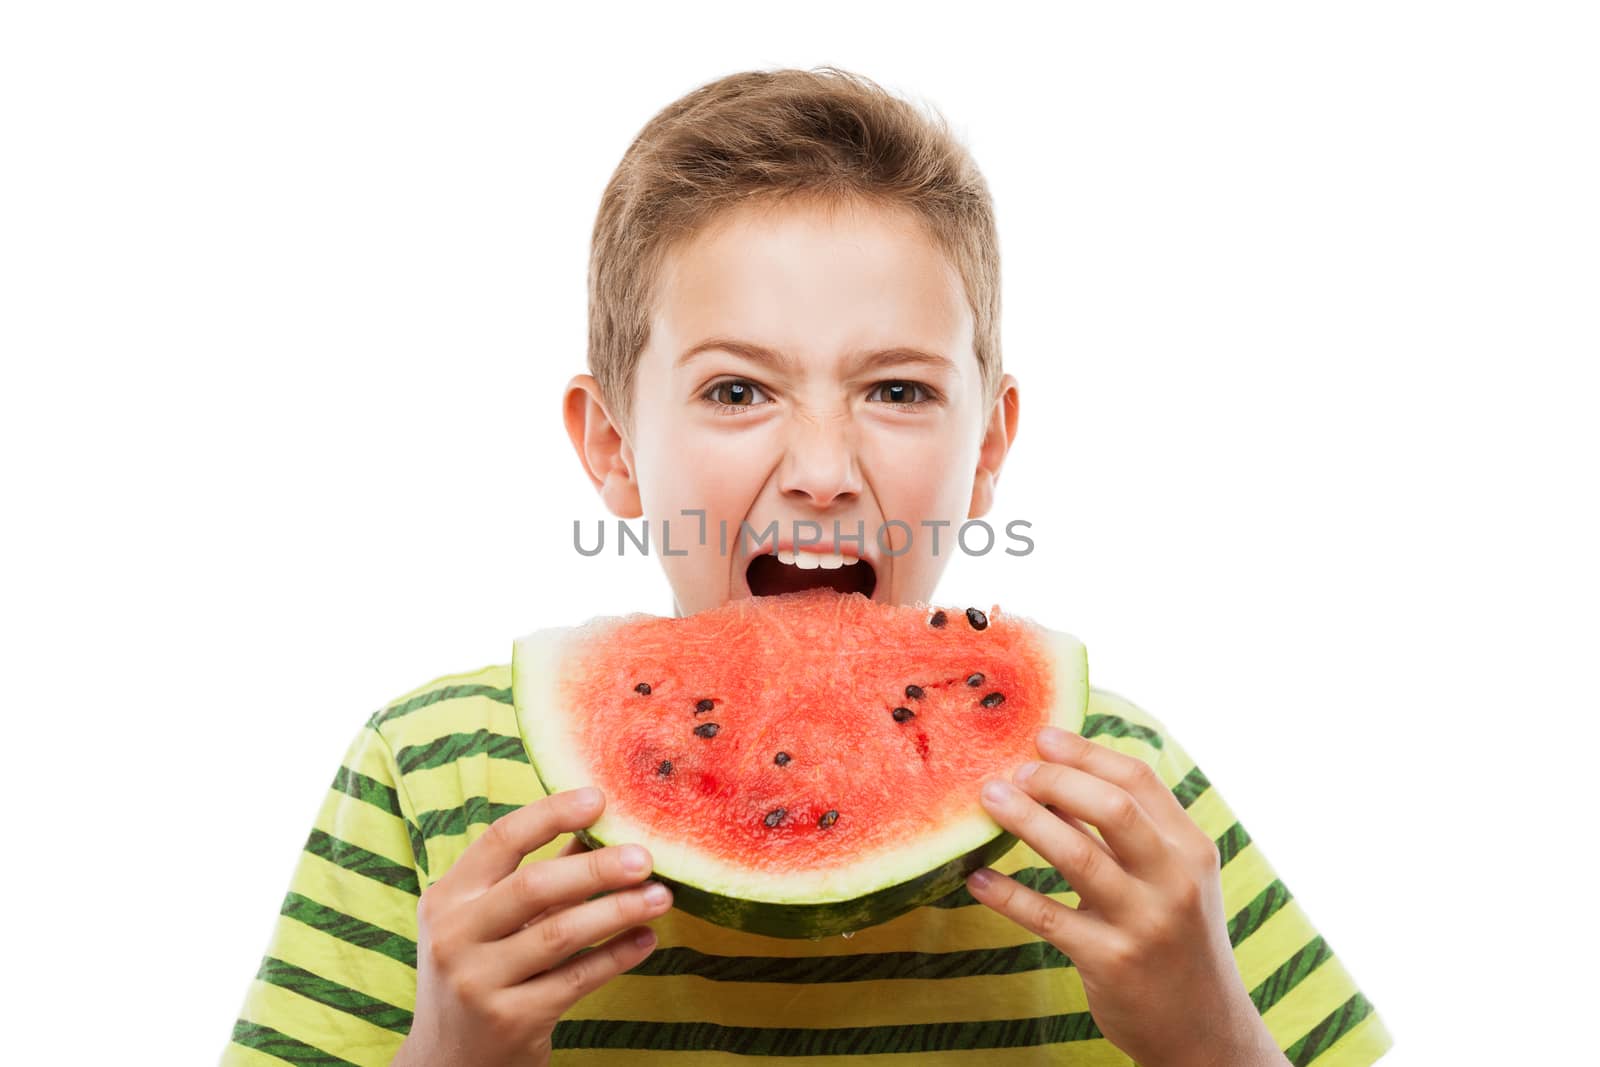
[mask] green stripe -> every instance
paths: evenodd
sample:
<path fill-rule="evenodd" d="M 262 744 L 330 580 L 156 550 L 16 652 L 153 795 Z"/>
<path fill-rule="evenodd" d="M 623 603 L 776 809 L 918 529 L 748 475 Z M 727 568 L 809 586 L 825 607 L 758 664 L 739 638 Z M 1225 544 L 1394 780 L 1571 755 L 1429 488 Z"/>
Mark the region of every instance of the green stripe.
<path fill-rule="evenodd" d="M 716 982 L 759 982 L 785 984 L 831 983 L 904 979 L 939 979 L 1010 974 L 1070 967 L 1072 961 L 1054 945 L 1037 939 L 1019 945 L 935 953 L 907 951 L 808 957 L 730 956 L 706 954 L 688 947 L 659 948 L 626 973 L 645 977 L 692 976 Z"/>
<path fill-rule="evenodd" d="M 396 752 L 397 763 L 403 775 L 418 770 L 441 767 L 460 759 L 481 755 L 524 763 L 528 762 L 521 738 L 492 732 L 484 727 L 472 733 L 454 733 L 442 736 L 424 744 L 407 746 Z"/>
<path fill-rule="evenodd" d="M 1158 732 L 1142 725 L 1133 723 L 1118 716 L 1098 713 L 1086 716 L 1080 733 L 1086 738 L 1091 738 L 1102 734 L 1122 738 L 1131 738 L 1144 743 L 1158 750 L 1164 747 L 1164 740 Z"/>
<path fill-rule="evenodd" d="M 1332 951 L 1319 934 L 1304 946 L 1253 990 L 1250 995 L 1258 1011 L 1264 1014 L 1321 965 L 1332 958 Z"/>
<path fill-rule="evenodd" d="M 553 1031 L 553 1048 L 591 1048 L 709 1052 L 714 1051 L 756 1056 L 807 1056 L 929 1053 L 942 1050 L 1031 1047 L 1103 1037 L 1088 1011 L 1043 1017 L 888 1026 L 819 1028 L 738 1027 L 702 1022 L 668 1023 L 608 1019 L 560 1020 Z"/>
<path fill-rule="evenodd" d="M 1275 879 L 1233 917 L 1228 924 L 1229 942 L 1237 946 L 1280 910 L 1290 902 L 1292 896 L 1281 880 Z"/>
<path fill-rule="evenodd" d="M 455 835 L 465 833 L 469 825 L 491 823 L 502 816 L 516 810 L 523 805 L 503 802 L 491 802 L 484 796 L 469 796 L 460 807 L 433 810 L 419 814 L 417 822 L 420 833 L 424 839 L 447 835 Z"/>
<path fill-rule="evenodd" d="M 513 703 L 511 687 L 500 688 L 479 684 L 456 684 L 429 691 L 387 708 L 374 713 L 366 724 L 374 728 L 421 709 L 445 701 L 483 696 L 509 706 Z"/>
<path fill-rule="evenodd" d="M 386 783 L 341 765 L 332 785 L 332 789 L 346 794 L 372 806 L 404 822 L 411 844 L 415 866 L 425 874 L 429 871 L 425 842 L 415 825 L 405 818 L 400 803 L 398 791 Z"/>
<path fill-rule="evenodd" d="M 1187 809 L 1211 787 L 1211 782 L 1196 765 L 1172 790 L 1182 806 Z"/>
<path fill-rule="evenodd" d="M 406 820 L 406 827 L 417 868 L 425 875 L 429 872 L 429 864 L 426 841 L 419 827 L 410 820 Z"/>
<path fill-rule="evenodd" d="M 417 967 L 417 945 L 415 941 L 396 933 L 336 910 L 298 893 L 292 891 L 287 894 L 281 909 L 282 915 L 350 944 L 379 953 L 413 968 Z"/>
<path fill-rule="evenodd" d="M 397 790 L 388 784 L 346 767 L 341 766 L 332 784 L 333 789 L 351 796 L 398 818 L 403 818 Z"/>
<path fill-rule="evenodd" d="M 318 829 L 313 829 L 304 849 L 342 868 L 419 897 L 421 890 L 415 868 L 397 862 L 330 835 Z"/>
<path fill-rule="evenodd" d="M 1302 1038 L 1285 1051 L 1285 1055 L 1295 1067 L 1305 1067 L 1374 1011 L 1373 1006 L 1362 993 L 1356 992 L 1346 1002 L 1316 1025 Z"/>
<path fill-rule="evenodd" d="M 352 1062 L 323 1051 L 270 1027 L 238 1018 L 232 1036 L 233 1043 L 270 1055 L 296 1065 L 321 1065 L 325 1067 L 360 1067 Z"/>
<path fill-rule="evenodd" d="M 627 973 L 643 976 L 693 976 L 716 982 L 764 982 L 784 984 L 825 983 L 903 979 L 940 979 L 1016 973 L 1073 966 L 1071 959 L 1049 942 L 1037 939 L 1018 945 L 937 953 L 905 952 L 864 953 L 815 957 L 727 956 L 707 954 L 688 947 L 660 948 Z M 1281 881 L 1275 881 L 1229 921 L 1228 927 L 1231 944 L 1238 946 L 1291 899 Z M 1067 883 L 1051 867 L 1022 868 L 1011 877 L 1042 892 L 1056 892 Z M 1291 968 L 1263 984 L 1280 996 L 1304 975 Z M 957 898 L 964 888 L 933 905 L 941 907 L 962 906 Z"/>
<path fill-rule="evenodd" d="M 1236 822 L 1215 841 L 1219 851 L 1221 864 L 1225 866 L 1253 840 L 1240 823 Z"/>
<path fill-rule="evenodd" d="M 276 986 L 404 1036 L 409 1033 L 413 1016 L 411 1012 L 269 955 L 264 958 L 256 977 L 263 982 Z"/>

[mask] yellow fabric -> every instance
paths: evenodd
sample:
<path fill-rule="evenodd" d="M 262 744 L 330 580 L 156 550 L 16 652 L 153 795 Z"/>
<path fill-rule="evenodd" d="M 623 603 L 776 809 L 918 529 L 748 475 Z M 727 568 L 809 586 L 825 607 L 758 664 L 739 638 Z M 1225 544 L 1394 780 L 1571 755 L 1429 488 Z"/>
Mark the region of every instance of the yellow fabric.
<path fill-rule="evenodd" d="M 796 1065 L 969 1064 L 978 1048 L 987 1067 L 1045 1064 L 1124 1065 L 1134 1062 L 1100 1036 L 1089 1015 L 1078 973 L 1058 951 L 959 890 L 951 897 L 845 939 L 789 940 L 739 933 L 674 910 L 653 923 L 659 944 L 643 964 L 578 1003 L 555 1032 L 554 1064 L 729 1065 L 775 1054 Z M 408 1031 L 415 1002 L 416 900 L 497 817 L 544 795 L 522 749 L 511 704 L 509 663 L 433 680 L 375 713 L 353 739 L 293 872 L 289 893 L 221 1061 L 225 1067 L 279 1063 L 387 1065 Z M 1267 1026 L 1292 1063 L 1321 1067 L 1365 1067 L 1393 1045 L 1385 1025 L 1216 791 L 1160 721 L 1114 693 L 1092 688 L 1084 734 L 1151 764 L 1224 853 L 1222 881 L 1237 965 Z M 1075 906 L 1077 898 L 1028 846 L 1021 843 L 994 865 Z M 556 854 L 568 839 L 564 834 L 531 855 L 527 863 Z"/>

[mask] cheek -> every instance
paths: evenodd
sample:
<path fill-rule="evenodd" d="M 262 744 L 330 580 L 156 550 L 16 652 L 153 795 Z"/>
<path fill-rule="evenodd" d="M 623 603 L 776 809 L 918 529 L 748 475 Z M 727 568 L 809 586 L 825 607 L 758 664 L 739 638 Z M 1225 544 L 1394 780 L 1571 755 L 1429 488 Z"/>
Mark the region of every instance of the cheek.
<path fill-rule="evenodd" d="M 677 520 L 680 509 L 704 509 L 710 523 L 723 516 L 733 520 L 743 517 L 771 470 L 763 449 L 753 446 L 730 447 L 728 439 L 710 440 L 689 430 L 667 442 L 652 443 L 647 460 L 642 454 L 639 461 L 640 492 L 648 517 Z"/>
<path fill-rule="evenodd" d="M 913 439 L 902 437 L 874 439 L 863 453 L 874 487 L 886 517 L 913 521 L 922 518 L 940 518 L 958 522 L 965 516 L 971 490 L 971 474 L 976 462 L 975 451 L 954 435 L 931 434 Z"/>
<path fill-rule="evenodd" d="M 660 437 L 641 442 L 638 471 L 642 507 L 659 545 L 663 523 L 669 523 L 673 556 L 662 556 L 662 563 L 677 584 L 719 580 L 727 568 L 731 548 L 772 470 L 771 451 L 754 435 L 733 435 L 685 420 Z M 725 528 L 729 551 L 725 555 L 720 544 Z M 693 593 L 680 588 L 680 595 L 693 597 Z M 684 515 L 686 509 L 703 514 Z M 705 544 L 698 543 L 703 530 Z M 681 549 L 688 555 L 675 555 Z"/>

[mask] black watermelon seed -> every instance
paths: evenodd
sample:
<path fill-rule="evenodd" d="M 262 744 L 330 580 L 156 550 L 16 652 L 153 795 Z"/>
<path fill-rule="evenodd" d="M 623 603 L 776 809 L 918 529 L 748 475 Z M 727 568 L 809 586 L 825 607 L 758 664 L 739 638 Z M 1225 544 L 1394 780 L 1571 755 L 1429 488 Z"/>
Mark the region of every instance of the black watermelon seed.
<path fill-rule="evenodd" d="M 775 756 L 774 761 L 777 766 L 785 766 L 792 759 L 788 753 L 779 751 Z"/>
<path fill-rule="evenodd" d="M 987 708 L 992 708 L 1000 704 L 1004 701 L 1004 697 L 1002 693 L 998 692 L 991 692 L 981 699 L 980 704 Z"/>
<path fill-rule="evenodd" d="M 972 627 L 976 630 L 984 630 L 988 624 L 988 620 L 984 612 L 978 609 L 969 607 L 966 611 L 967 618 Z"/>
<path fill-rule="evenodd" d="M 899 723 L 904 723 L 912 718 L 916 715 L 911 709 L 904 707 L 898 707 L 893 709 L 892 716 L 895 721 Z"/>
<path fill-rule="evenodd" d="M 946 613 L 942 610 L 936 610 L 930 620 L 930 625 L 936 628 L 941 628 L 945 626 L 947 621 Z"/>
<path fill-rule="evenodd" d="M 770 828 L 778 826 L 786 814 L 786 809 L 781 808 L 777 808 L 767 814 L 764 818 L 765 825 Z"/>
<path fill-rule="evenodd" d="M 696 704 L 695 711 L 696 714 L 707 712 L 712 710 L 714 706 L 713 700 L 707 698 L 699 700 Z"/>
<path fill-rule="evenodd" d="M 923 689 L 919 686 L 912 684 L 905 687 L 905 694 L 908 698 L 921 700 L 925 694 Z"/>
<path fill-rule="evenodd" d="M 673 769 L 673 765 L 670 760 L 663 760 L 659 765 L 657 769 L 658 773 L 662 775 L 669 775 Z"/>
<path fill-rule="evenodd" d="M 982 673 L 974 673 L 966 678 L 966 685 L 974 687 L 980 686 L 986 678 Z"/>
<path fill-rule="evenodd" d="M 646 682 L 639 682 L 634 688 L 636 692 L 642 695 L 649 695 L 652 691 L 651 686 Z"/>
<path fill-rule="evenodd" d="M 719 724 L 712 722 L 708 722 L 695 727 L 693 732 L 697 735 L 704 738 L 711 738 L 715 736 L 719 729 Z"/>
<path fill-rule="evenodd" d="M 819 828 L 827 828 L 832 826 L 838 819 L 838 812 L 835 810 L 829 810 L 820 817 L 818 823 Z"/>

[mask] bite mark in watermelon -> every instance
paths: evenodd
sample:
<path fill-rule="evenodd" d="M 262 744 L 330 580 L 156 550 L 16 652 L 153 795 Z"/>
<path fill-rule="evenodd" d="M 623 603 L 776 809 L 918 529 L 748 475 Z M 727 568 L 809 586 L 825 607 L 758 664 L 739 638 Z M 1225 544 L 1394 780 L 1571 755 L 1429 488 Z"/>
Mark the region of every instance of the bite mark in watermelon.
<path fill-rule="evenodd" d="M 1086 653 L 1078 639 L 1005 612 L 884 604 L 855 593 L 812 590 L 736 600 L 682 619 L 637 614 L 536 631 L 514 643 L 513 704 L 529 758 L 547 793 L 597 785 L 608 798 L 602 817 L 577 835 L 593 848 L 632 842 L 645 846 L 654 858 L 654 876 L 674 889 L 676 908 L 710 921 L 770 937 L 820 937 L 881 923 L 957 889 L 971 870 L 994 861 L 1016 843 L 977 802 L 980 782 L 1037 756 L 1034 739 L 1043 724 L 1080 731 L 1088 696 Z"/>

